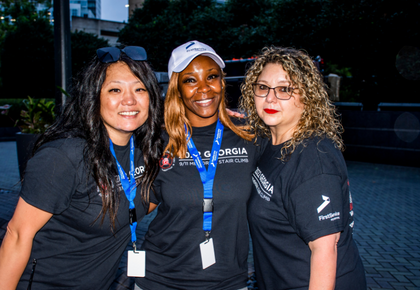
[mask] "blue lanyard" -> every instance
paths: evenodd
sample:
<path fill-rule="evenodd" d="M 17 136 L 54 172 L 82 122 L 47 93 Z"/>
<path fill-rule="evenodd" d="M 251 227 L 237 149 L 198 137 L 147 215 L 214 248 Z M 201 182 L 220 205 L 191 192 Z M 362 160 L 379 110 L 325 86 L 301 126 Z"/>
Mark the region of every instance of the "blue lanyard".
<path fill-rule="evenodd" d="M 206 233 L 206 238 L 208 241 L 212 226 L 213 200 L 213 186 L 214 180 L 218 159 L 219 152 L 221 145 L 223 134 L 224 127 L 218 118 L 218 120 L 214 137 L 211 155 L 209 162 L 208 168 L 206 171 L 204 164 L 190 135 L 185 126 L 187 136 L 188 144 L 188 150 L 192 156 L 194 160 L 196 167 L 199 172 L 201 180 L 203 184 L 204 191 L 203 208 L 203 229 Z"/>
<path fill-rule="evenodd" d="M 112 141 L 110 139 L 110 150 L 116 161 L 117 166 L 121 184 L 124 190 L 126 196 L 129 202 L 129 215 L 130 219 L 131 239 L 132 240 L 134 249 L 135 249 L 137 220 L 135 208 L 134 199 L 136 195 L 136 183 L 134 175 L 135 170 L 134 161 L 134 139 L 131 135 L 130 142 L 130 170 L 129 174 L 130 176 L 130 180 L 128 180 L 127 176 L 117 159 L 116 155 L 114 150 Z"/>

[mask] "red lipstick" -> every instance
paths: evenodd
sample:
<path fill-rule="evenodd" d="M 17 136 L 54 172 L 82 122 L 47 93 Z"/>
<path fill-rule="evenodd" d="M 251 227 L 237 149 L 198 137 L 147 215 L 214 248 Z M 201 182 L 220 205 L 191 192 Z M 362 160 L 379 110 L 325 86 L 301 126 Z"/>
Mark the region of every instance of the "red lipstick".
<path fill-rule="evenodd" d="M 269 114 L 274 114 L 278 112 L 277 110 L 271 109 L 264 109 L 265 112 Z"/>

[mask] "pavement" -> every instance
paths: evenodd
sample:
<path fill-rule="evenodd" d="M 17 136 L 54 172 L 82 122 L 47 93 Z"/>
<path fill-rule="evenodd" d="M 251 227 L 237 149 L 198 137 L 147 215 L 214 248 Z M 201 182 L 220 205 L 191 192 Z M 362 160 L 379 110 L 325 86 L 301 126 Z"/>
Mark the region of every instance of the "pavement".
<path fill-rule="evenodd" d="M 384 289 L 412 290 L 420 288 L 420 168 L 347 161 L 355 215 L 355 225 L 354 238 L 358 246 L 365 267 L 368 287 L 369 290 Z M 16 152 L 16 142 L 0 142 L 0 242 L 2 241 L 8 222 L 12 216 L 18 197 L 20 186 Z M 115 290 L 134 289 L 134 279 L 126 277 L 126 268 L 127 258 L 126 253 L 121 260 L 118 272 L 110 289 Z M 154 217 L 154 213 L 144 218 L 137 228 L 138 248 L 142 243 L 149 224 Z M 249 289 L 258 289 L 258 282 L 254 280 L 252 251 L 250 251 L 248 260 L 249 266 Z M 129 244 L 126 249 L 132 249 Z"/>

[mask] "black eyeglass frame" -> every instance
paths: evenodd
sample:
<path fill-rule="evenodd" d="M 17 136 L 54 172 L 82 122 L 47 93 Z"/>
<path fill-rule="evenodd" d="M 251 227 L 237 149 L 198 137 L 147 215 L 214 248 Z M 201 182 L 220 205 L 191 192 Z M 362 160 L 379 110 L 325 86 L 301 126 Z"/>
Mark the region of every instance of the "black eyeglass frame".
<path fill-rule="evenodd" d="M 105 63 L 111 63 L 116 62 L 120 59 L 121 53 L 122 52 L 123 52 L 131 59 L 137 61 L 147 61 L 147 55 L 146 51 L 143 47 L 137 46 L 127 46 L 122 49 L 121 49 L 114 47 L 105 47 L 97 49 L 96 53 L 98 58 L 100 62 Z"/>
<path fill-rule="evenodd" d="M 267 97 L 270 92 L 271 88 L 273 90 L 276 98 L 280 100 L 289 100 L 293 95 L 294 90 L 298 89 L 288 86 L 277 86 L 273 88 L 268 86 L 264 84 L 257 83 L 253 83 L 252 86 L 253 92 L 256 97 L 265 98 Z M 257 85 L 261 85 L 267 87 L 268 89 L 267 95 L 263 96 L 258 95 L 255 93 L 255 89 Z M 288 96 L 290 97 L 286 99 L 282 98 L 279 98 L 276 93 L 276 88 L 280 88 L 279 87 L 283 88 L 287 88 L 286 94 L 290 95 Z M 289 92 L 290 90 L 290 94 Z"/>

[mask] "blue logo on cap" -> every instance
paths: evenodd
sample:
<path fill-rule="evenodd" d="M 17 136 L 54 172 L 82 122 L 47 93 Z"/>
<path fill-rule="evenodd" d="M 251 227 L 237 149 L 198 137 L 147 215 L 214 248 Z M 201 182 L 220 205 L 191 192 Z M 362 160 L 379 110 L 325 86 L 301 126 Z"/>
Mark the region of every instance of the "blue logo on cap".
<path fill-rule="evenodd" d="M 194 42 L 190 42 L 192 43 L 185 48 L 187 49 L 196 43 Z"/>

